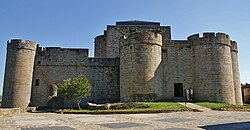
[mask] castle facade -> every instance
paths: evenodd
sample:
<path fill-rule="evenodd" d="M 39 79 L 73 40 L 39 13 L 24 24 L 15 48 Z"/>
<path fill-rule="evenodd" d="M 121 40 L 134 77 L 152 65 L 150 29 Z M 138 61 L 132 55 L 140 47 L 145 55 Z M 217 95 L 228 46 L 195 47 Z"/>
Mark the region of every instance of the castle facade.
<path fill-rule="evenodd" d="M 88 49 L 61 48 L 59 47 L 47 47 L 43 48 L 34 42 L 27 40 L 25 41 L 13 39 L 8 41 L 3 97 L 3 107 L 18 107 L 37 106 L 46 106 L 52 92 L 51 85 L 53 83 L 61 84 L 64 79 L 73 78 L 83 73 L 89 79 L 92 87 L 91 96 L 85 99 L 85 101 L 103 102 L 132 101 L 166 101 L 178 98 L 185 97 L 191 93 L 193 101 L 203 101 L 220 102 L 232 104 L 242 104 L 242 98 L 239 71 L 237 42 L 231 40 L 227 34 L 223 33 L 203 33 L 203 37 L 198 34 L 189 36 L 186 40 L 172 40 L 170 26 L 162 26 L 157 22 L 135 21 L 125 21 L 121 22 L 117 22 L 116 25 L 108 25 L 103 35 L 95 37 L 95 48 L 94 57 L 90 58 Z"/>

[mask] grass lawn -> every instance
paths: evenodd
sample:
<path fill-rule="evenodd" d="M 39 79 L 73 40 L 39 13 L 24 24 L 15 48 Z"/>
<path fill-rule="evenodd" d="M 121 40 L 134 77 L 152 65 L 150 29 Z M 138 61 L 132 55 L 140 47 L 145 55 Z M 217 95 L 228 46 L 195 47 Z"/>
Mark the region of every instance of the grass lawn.
<path fill-rule="evenodd" d="M 141 103 L 146 104 L 150 106 L 151 107 L 147 109 L 154 110 L 173 110 L 184 109 L 188 109 L 188 108 L 184 106 L 174 102 L 138 102 Z"/>
<path fill-rule="evenodd" d="M 235 105 L 223 103 L 208 102 L 196 102 L 195 104 L 209 108 L 213 110 L 220 110 L 222 108 L 231 107 L 244 109 L 245 107 L 247 109 L 248 108 L 249 110 L 250 106 L 250 105 Z"/>
<path fill-rule="evenodd" d="M 184 106 L 176 103 L 174 102 L 135 102 L 139 104 L 144 104 L 149 105 L 149 108 L 130 108 L 126 109 L 112 110 L 113 109 L 105 110 L 90 110 L 85 108 L 80 110 L 78 109 L 67 109 L 63 110 L 65 114 L 66 113 L 80 113 L 97 114 L 101 114 L 124 113 L 143 113 L 157 112 L 174 111 L 184 111 L 191 110 L 191 109 Z M 50 110 L 48 111 L 59 112 L 58 110 L 57 110 Z"/>

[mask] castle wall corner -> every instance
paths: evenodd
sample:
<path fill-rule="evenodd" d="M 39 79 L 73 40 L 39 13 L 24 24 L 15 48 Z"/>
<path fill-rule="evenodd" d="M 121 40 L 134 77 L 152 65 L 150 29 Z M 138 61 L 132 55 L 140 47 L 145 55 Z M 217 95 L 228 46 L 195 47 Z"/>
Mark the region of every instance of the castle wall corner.
<path fill-rule="evenodd" d="M 8 41 L 7 50 L 6 64 L 4 82 L 3 98 L 3 102 L 2 107 L 8 107 L 6 108 L 15 107 L 26 107 L 28 106 L 30 102 L 31 90 L 33 73 L 33 69 L 36 50 L 37 44 L 34 42 L 28 40 L 24 41 L 23 41 L 19 39 L 15 39 Z"/>
<path fill-rule="evenodd" d="M 204 36 L 189 42 L 193 43 L 194 57 L 194 78 L 195 76 L 194 85 L 194 100 L 199 101 L 207 101 L 220 102 L 232 104 L 235 104 L 235 98 L 234 85 L 231 54 L 230 43 L 230 39 L 228 35 L 223 33 L 216 33 L 218 34 L 210 33 L 205 33 L 202 35 Z"/>

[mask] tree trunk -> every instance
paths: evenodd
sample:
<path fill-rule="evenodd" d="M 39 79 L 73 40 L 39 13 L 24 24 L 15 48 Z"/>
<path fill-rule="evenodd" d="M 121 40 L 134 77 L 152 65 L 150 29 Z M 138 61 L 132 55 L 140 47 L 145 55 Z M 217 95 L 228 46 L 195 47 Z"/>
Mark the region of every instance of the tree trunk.
<path fill-rule="evenodd" d="M 79 111 L 80 109 L 81 111 L 80 102 L 77 102 L 78 107 Z"/>

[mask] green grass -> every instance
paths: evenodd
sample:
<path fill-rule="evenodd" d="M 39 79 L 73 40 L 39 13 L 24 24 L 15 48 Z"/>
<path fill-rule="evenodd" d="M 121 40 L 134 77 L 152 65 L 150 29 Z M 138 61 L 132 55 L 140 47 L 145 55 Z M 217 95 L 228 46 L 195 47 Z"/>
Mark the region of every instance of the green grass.
<path fill-rule="evenodd" d="M 113 109 L 107 110 L 97 110 L 81 109 L 82 110 L 76 109 L 67 109 L 63 110 L 64 112 L 73 113 L 85 113 L 96 114 L 103 113 L 101 114 L 110 113 L 136 113 L 159 112 L 170 111 L 187 110 L 191 110 L 191 109 L 176 103 L 172 102 L 138 102 L 136 103 L 142 104 L 146 104 L 150 106 L 149 108 L 130 108 L 126 109 L 112 110 Z M 59 111 L 54 109 L 54 110 L 51 109 L 47 111 L 55 112 L 59 112 Z"/>
<path fill-rule="evenodd" d="M 222 108 L 231 107 L 244 109 L 245 108 L 250 108 L 250 105 L 235 105 L 223 103 L 208 102 L 196 102 L 195 104 L 209 108 L 213 110 L 220 110 Z"/>
<path fill-rule="evenodd" d="M 138 102 L 141 103 L 146 104 L 150 106 L 151 107 L 147 109 L 154 110 L 173 110 L 182 109 L 186 109 L 188 108 L 184 106 L 176 103 L 174 102 Z"/>

